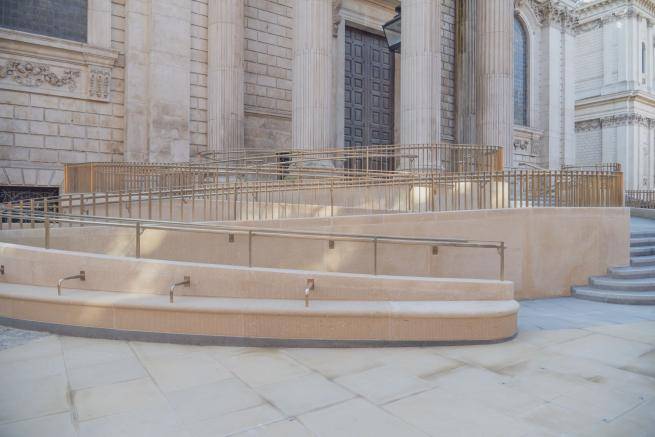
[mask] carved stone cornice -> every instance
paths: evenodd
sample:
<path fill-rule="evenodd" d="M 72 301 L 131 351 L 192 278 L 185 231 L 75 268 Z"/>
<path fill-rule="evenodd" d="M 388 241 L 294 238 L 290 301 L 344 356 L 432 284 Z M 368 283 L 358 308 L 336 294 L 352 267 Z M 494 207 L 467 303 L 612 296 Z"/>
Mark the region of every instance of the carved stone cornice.
<path fill-rule="evenodd" d="M 647 25 L 651 28 L 655 21 L 655 1 L 651 0 L 625 0 L 621 1 L 611 0 L 607 0 L 588 4 L 583 4 L 578 8 L 580 20 L 576 27 L 576 32 L 581 33 L 596 29 L 604 25 L 628 18 L 637 17 L 646 19 Z"/>
<path fill-rule="evenodd" d="M 564 30 L 571 30 L 578 22 L 578 17 L 574 8 L 568 6 L 557 0 L 515 0 L 515 10 L 524 5 L 530 7 L 541 26 L 554 25 L 561 27 Z"/>
<path fill-rule="evenodd" d="M 582 132 L 598 130 L 602 128 L 608 128 L 632 125 L 638 125 L 644 127 L 651 127 L 655 126 L 655 119 L 646 116 L 638 113 L 626 113 L 622 114 L 617 114 L 589 120 L 580 121 L 575 123 L 575 132 Z"/>

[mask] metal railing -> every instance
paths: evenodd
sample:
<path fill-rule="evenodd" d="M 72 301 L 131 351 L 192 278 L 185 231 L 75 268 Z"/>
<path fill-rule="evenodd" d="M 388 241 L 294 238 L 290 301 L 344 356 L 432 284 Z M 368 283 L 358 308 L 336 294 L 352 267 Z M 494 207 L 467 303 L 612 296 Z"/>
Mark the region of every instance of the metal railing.
<path fill-rule="evenodd" d="M 51 198 L 34 199 L 6 204 L 6 208 L 29 212 L 46 211 L 53 213 L 182 222 L 248 220 L 264 220 L 301 217 L 328 217 L 345 215 L 451 211 L 485 209 L 538 207 L 618 207 L 624 204 L 623 173 L 614 171 L 538 171 L 513 169 L 500 172 L 484 172 L 472 174 L 400 173 L 384 177 L 324 177 L 289 180 L 252 180 L 235 178 L 214 185 L 174 189 L 161 187 L 157 190 L 99 193 L 66 194 Z M 18 214 L 16 219 L 0 225 L 15 226 L 32 226 L 33 222 Z"/>
<path fill-rule="evenodd" d="M 655 190 L 626 190 L 625 195 L 625 207 L 640 208 L 655 209 Z"/>
<path fill-rule="evenodd" d="M 613 172 L 621 172 L 621 163 L 598 163 L 600 164 L 580 165 L 571 165 L 563 166 L 562 170 L 569 171 L 590 171 Z"/>
<path fill-rule="evenodd" d="M 445 144 L 428 144 L 424 145 L 387 145 L 362 148 L 346 148 L 311 150 L 286 150 L 278 151 L 242 150 L 204 153 L 202 161 L 178 164 L 124 163 L 95 163 L 69 164 L 65 166 L 63 188 L 65 193 L 96 192 L 138 191 L 188 188 L 220 183 L 230 179 L 243 178 L 258 180 L 271 180 L 325 177 L 339 178 L 344 177 L 383 177 L 402 172 L 435 172 L 443 174 L 489 172 L 503 170 L 503 148 L 492 146 Z"/>
<path fill-rule="evenodd" d="M 238 234 L 247 236 L 247 268 L 256 267 L 253 261 L 253 255 L 256 250 L 255 239 L 259 237 L 271 237 L 287 239 L 323 240 L 332 245 L 337 241 L 368 243 L 372 248 L 372 268 L 370 274 L 379 275 L 378 253 L 380 244 L 431 247 L 434 254 L 439 252 L 434 248 L 445 247 L 482 249 L 495 249 L 499 257 L 499 279 L 504 281 L 505 271 L 505 244 L 501 241 L 490 241 L 435 238 L 323 232 L 300 230 L 288 230 L 253 227 L 174 222 L 164 222 L 119 218 L 111 218 L 53 213 L 46 211 L 17 210 L 0 206 L 0 218 L 7 220 L 9 223 L 16 219 L 34 224 L 35 228 L 43 227 L 43 247 L 51 250 L 51 229 L 55 226 L 99 226 L 125 228 L 132 228 L 135 241 L 134 258 L 141 258 L 141 239 L 144 232 L 148 230 L 168 231 L 173 232 L 233 235 Z"/>

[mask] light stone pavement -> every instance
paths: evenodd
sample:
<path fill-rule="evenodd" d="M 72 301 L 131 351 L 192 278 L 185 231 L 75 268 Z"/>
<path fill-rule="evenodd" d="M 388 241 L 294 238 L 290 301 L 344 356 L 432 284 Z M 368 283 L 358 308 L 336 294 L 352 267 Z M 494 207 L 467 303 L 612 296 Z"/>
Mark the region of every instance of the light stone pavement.
<path fill-rule="evenodd" d="M 565 435 L 626 437 L 655 435 L 655 307 L 624 306 L 562 298 L 522 302 L 519 336 L 512 341 L 498 345 L 386 349 L 275 349 L 189 346 L 75 338 L 2 329 L 0 333 L 0 436 L 57 436 L 261 436 L 548 436 Z"/>

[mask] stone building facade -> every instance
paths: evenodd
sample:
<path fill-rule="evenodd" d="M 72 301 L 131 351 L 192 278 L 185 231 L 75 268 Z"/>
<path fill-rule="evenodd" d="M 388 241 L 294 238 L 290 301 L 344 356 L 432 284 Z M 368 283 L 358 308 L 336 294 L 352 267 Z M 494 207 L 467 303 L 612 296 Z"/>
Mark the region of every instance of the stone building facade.
<path fill-rule="evenodd" d="M 620 162 L 625 170 L 625 187 L 635 189 L 655 189 L 655 2 L 648 0 L 624 0 L 606 1 L 597 0 L 583 4 L 578 10 L 579 20 L 575 27 L 577 44 L 576 83 L 576 116 L 575 120 L 577 163 L 583 165 L 605 162 Z"/>
<path fill-rule="evenodd" d="M 584 46 L 575 47 L 584 23 L 577 21 L 576 0 L 402 0 L 402 54 L 389 53 L 380 27 L 394 16 L 398 0 L 2 0 L 0 4 L 0 186 L 55 187 L 61 183 L 63 163 L 105 161 L 179 162 L 198 159 L 205 152 L 245 149 L 280 150 L 289 148 L 356 147 L 382 143 L 424 143 L 447 142 L 504 145 L 507 165 L 553 168 L 583 162 L 589 154 L 575 143 L 583 140 L 576 124 L 576 60 Z M 58 25 L 46 25 L 32 19 L 37 13 Z"/>

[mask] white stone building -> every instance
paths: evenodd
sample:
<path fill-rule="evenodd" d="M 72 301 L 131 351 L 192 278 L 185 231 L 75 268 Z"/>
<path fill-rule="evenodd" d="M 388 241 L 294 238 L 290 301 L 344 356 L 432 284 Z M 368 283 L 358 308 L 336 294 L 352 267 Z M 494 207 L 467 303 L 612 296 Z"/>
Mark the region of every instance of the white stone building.
<path fill-rule="evenodd" d="M 596 0 L 583 3 L 578 10 L 579 20 L 575 27 L 577 44 L 576 55 L 576 162 L 582 166 L 602 162 L 620 162 L 624 168 L 626 189 L 655 189 L 655 28 L 655 2 L 648 0 Z"/>
<path fill-rule="evenodd" d="M 595 145 L 605 151 L 606 140 L 583 133 L 593 123 L 592 94 L 585 95 L 586 68 L 579 66 L 587 45 L 575 40 L 587 38 L 586 29 L 600 0 L 582 6 L 582 18 L 577 22 L 576 0 L 402 0 L 402 54 L 390 54 L 380 27 L 394 16 L 400 0 L 39 0 L 40 11 L 24 7 L 31 1 L 3 0 L 0 4 L 0 184 L 6 191 L 59 186 L 63 163 L 99 161 L 184 161 L 196 159 L 206 150 L 362 147 L 372 144 L 453 142 L 504 145 L 507 166 L 527 165 L 548 168 L 613 159 L 603 153 L 589 152 Z M 648 107 L 647 91 L 653 79 L 649 72 L 642 92 L 625 101 Z M 651 1 L 627 1 L 634 10 L 649 11 Z M 654 65 L 652 39 L 647 52 L 649 66 Z"/>

